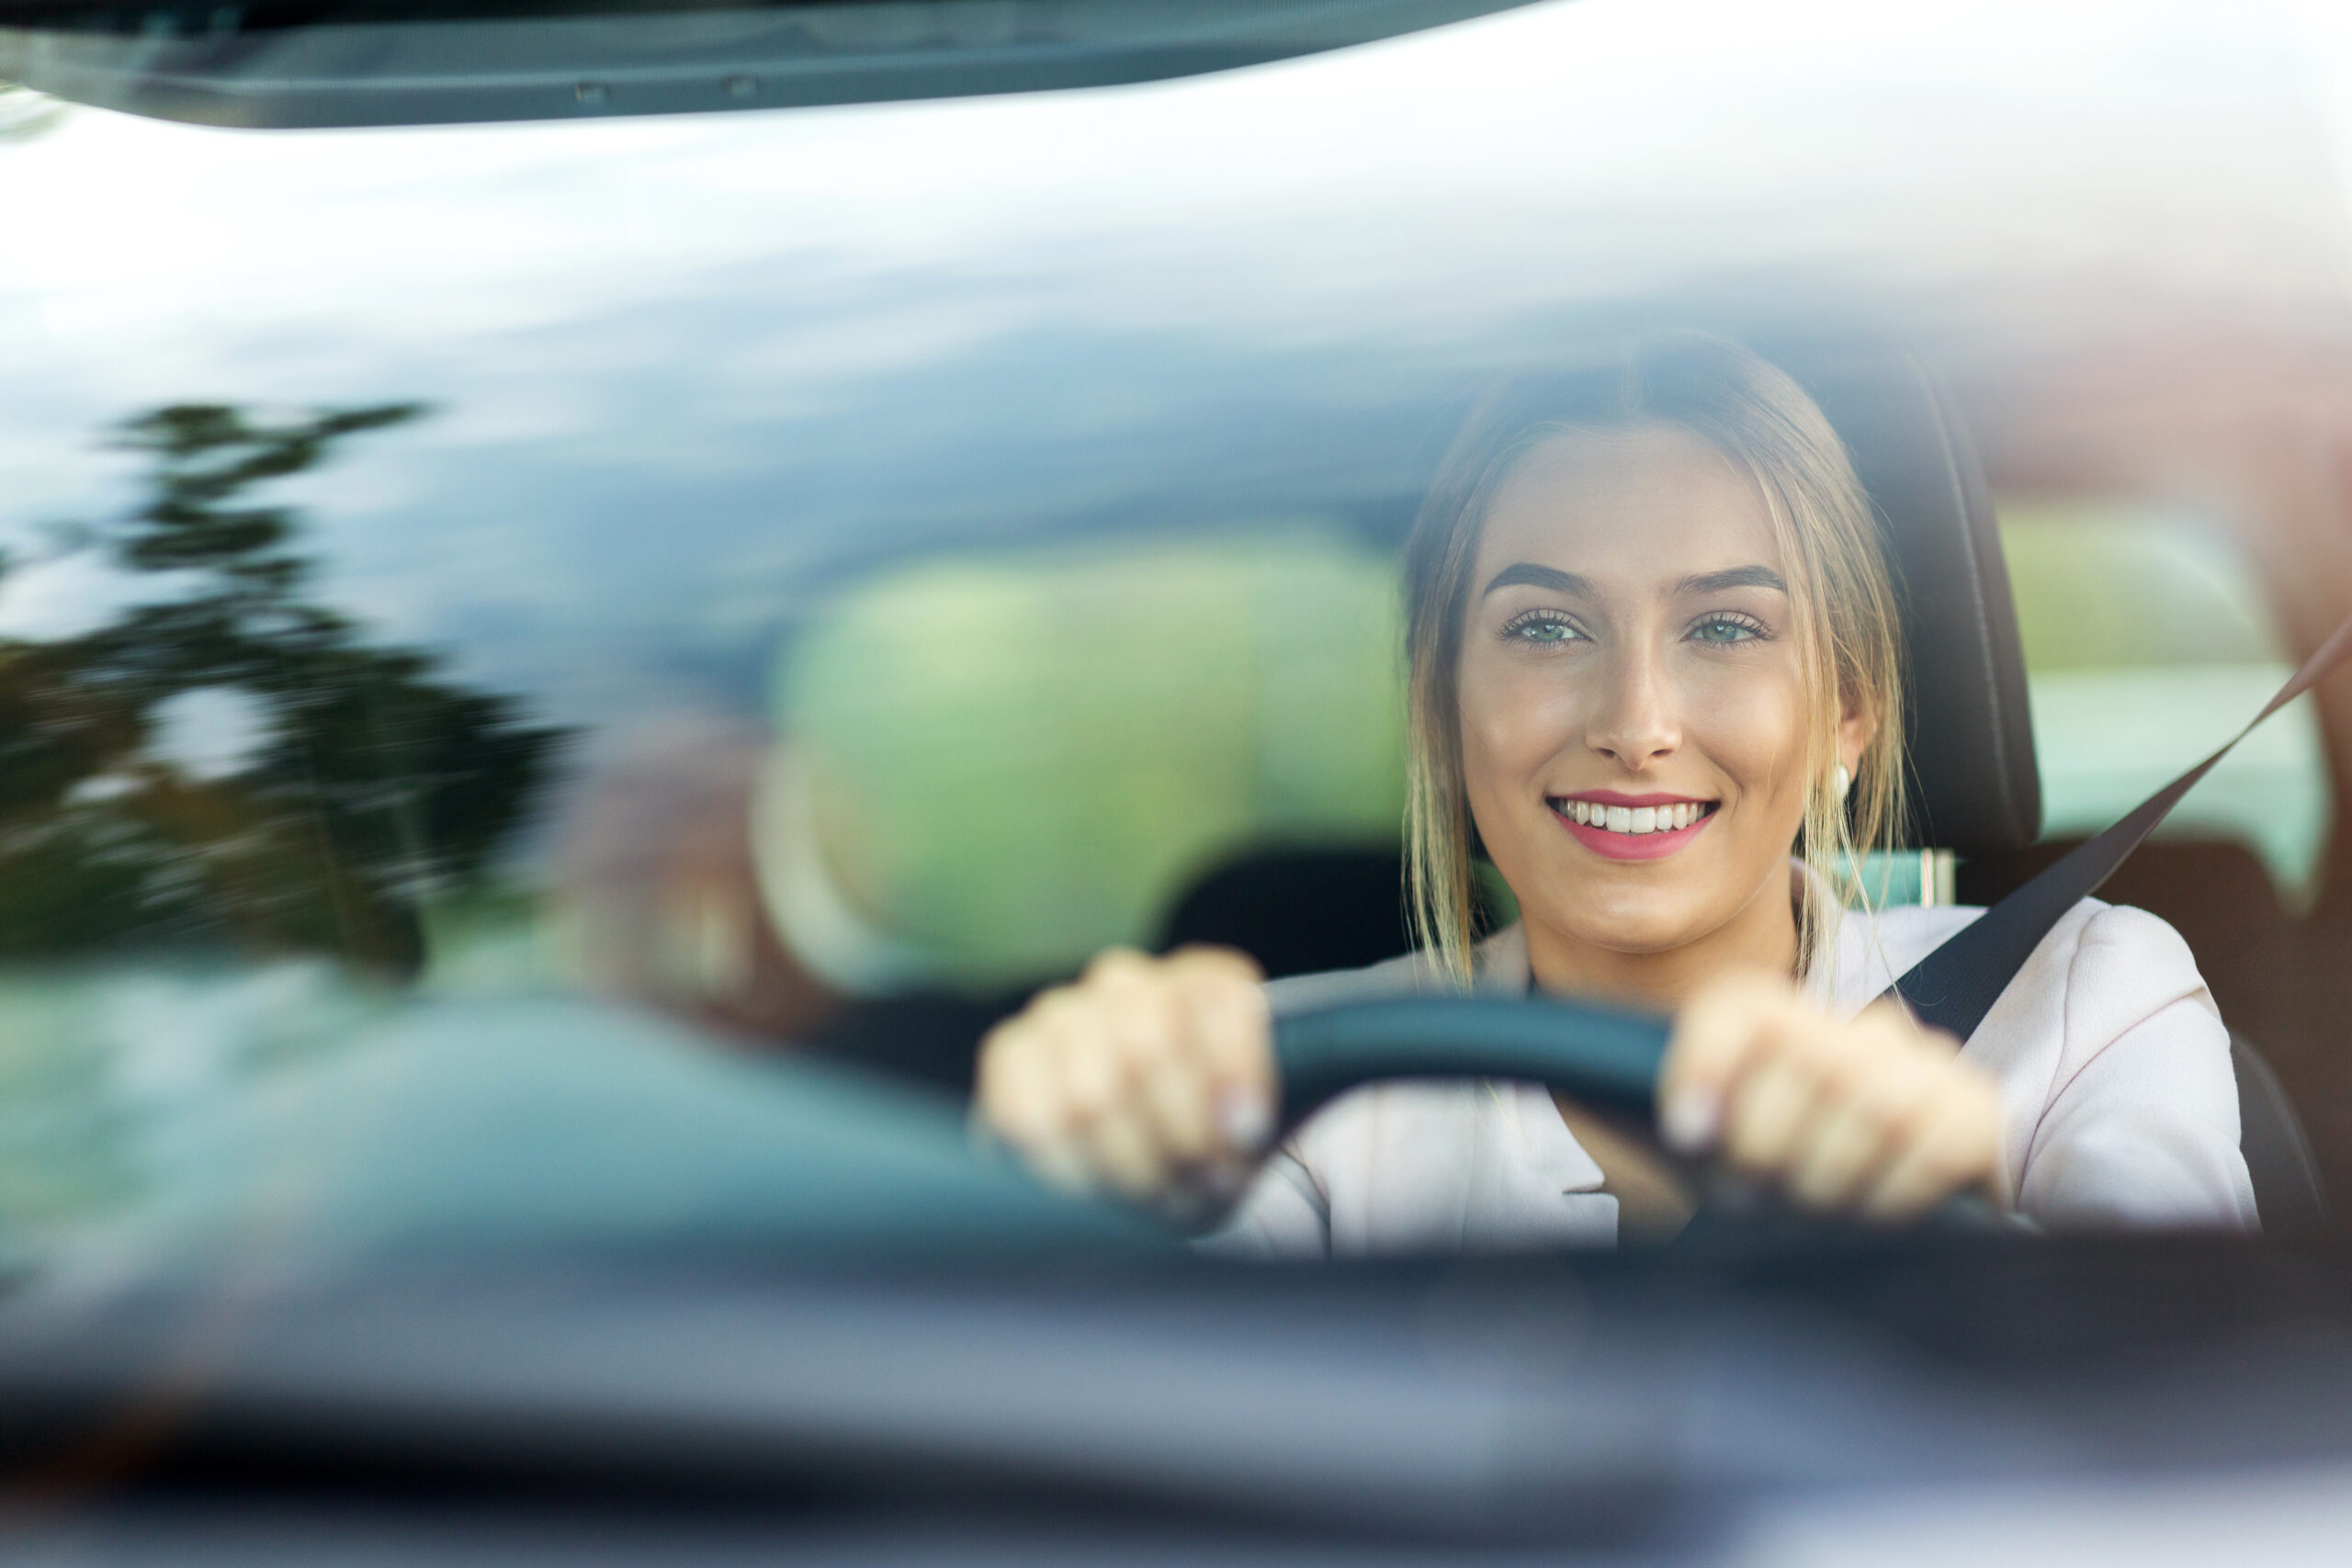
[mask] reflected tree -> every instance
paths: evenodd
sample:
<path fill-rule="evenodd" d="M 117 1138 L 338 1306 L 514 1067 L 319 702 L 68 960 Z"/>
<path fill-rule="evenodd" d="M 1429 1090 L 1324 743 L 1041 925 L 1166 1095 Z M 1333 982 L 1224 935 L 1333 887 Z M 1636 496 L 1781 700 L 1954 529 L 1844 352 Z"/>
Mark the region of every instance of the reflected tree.
<path fill-rule="evenodd" d="M 255 500 L 255 489 L 317 467 L 345 439 L 412 421 L 424 410 L 407 404 L 322 412 L 276 423 L 217 404 L 165 407 L 120 426 L 113 441 L 149 462 L 141 503 L 119 517 L 56 529 L 57 553 L 96 553 L 142 591 L 97 629 L 52 640 L 0 639 L 0 954 L 57 954 L 132 944 L 226 942 L 266 949 L 330 951 L 386 972 L 412 972 L 421 960 L 420 908 L 476 886 L 555 759 L 562 733 L 530 722 L 516 699 L 460 684 L 426 651 L 371 642 L 358 625 L 314 597 L 315 564 L 300 551 L 300 513 Z M 163 746 L 172 716 L 201 693 L 252 716 L 237 754 L 199 768 Z"/>

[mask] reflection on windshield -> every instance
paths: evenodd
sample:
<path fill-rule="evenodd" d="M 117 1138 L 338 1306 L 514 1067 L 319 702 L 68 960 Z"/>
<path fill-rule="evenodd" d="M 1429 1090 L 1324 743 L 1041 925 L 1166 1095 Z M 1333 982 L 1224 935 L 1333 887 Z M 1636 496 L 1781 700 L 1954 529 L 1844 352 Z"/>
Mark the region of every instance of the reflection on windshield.
<path fill-rule="evenodd" d="M 545 775 L 561 734 L 529 722 L 514 699 L 456 682 L 423 650 L 371 642 L 359 624 L 312 597 L 300 512 L 254 498 L 254 488 L 313 468 L 347 439 L 418 418 L 417 405 L 389 404 L 268 421 L 233 407 L 189 404 L 161 408 L 120 425 L 111 442 L 146 458 L 143 495 L 119 516 L 54 527 L 45 557 L 15 571 L 51 570 L 93 557 L 121 581 L 128 604 L 96 626 L 64 637 L 0 640 L 0 955 L 61 955 L 110 946 L 227 942 L 265 952 L 328 952 L 388 973 L 413 974 L 422 958 L 418 910 L 474 886 Z"/>
<path fill-rule="evenodd" d="M 0 141 L 29 140 L 54 127 L 64 118 L 64 107 L 55 100 L 7 82 L 0 81 Z"/>

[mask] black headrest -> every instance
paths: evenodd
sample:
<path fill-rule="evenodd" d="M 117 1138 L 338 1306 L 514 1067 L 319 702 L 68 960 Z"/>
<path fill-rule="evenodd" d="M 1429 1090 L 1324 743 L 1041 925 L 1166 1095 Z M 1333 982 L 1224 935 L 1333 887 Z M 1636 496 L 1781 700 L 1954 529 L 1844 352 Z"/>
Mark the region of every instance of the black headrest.
<path fill-rule="evenodd" d="M 2018 848 L 2038 836 L 2041 807 L 2022 650 L 2001 547 L 1976 451 L 1950 400 L 1915 361 L 1899 355 L 1831 355 L 1763 350 L 1808 389 L 1845 442 L 1877 510 L 1903 605 L 1909 679 L 1907 728 L 1914 811 L 1907 841 L 1977 854 Z"/>

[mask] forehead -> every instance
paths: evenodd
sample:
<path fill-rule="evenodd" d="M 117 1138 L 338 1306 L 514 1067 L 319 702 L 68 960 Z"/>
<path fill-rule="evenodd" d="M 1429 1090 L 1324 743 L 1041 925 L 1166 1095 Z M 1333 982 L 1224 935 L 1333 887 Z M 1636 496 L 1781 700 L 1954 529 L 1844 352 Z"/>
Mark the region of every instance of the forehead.
<path fill-rule="evenodd" d="M 1669 579 L 1741 565 L 1781 566 L 1769 513 L 1752 479 L 1707 443 L 1679 428 L 1654 424 L 1615 431 L 1563 433 L 1534 446 L 1517 462 L 1498 487 L 1487 512 L 1477 557 L 1482 569 L 1529 560 L 1591 576 L 1602 573 Z"/>

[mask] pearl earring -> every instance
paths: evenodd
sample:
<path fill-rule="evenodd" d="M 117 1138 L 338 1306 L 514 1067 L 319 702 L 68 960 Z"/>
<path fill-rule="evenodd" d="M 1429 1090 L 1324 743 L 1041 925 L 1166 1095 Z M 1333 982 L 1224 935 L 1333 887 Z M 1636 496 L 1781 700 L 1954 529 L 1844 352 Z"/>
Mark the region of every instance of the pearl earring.
<path fill-rule="evenodd" d="M 1848 768 L 1841 762 L 1834 767 L 1832 784 L 1834 798 L 1841 803 L 1846 799 L 1851 785 L 1851 776 Z"/>

